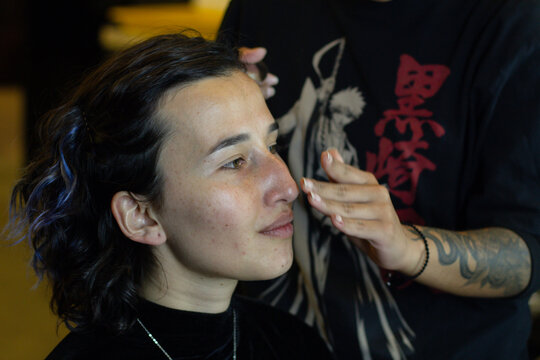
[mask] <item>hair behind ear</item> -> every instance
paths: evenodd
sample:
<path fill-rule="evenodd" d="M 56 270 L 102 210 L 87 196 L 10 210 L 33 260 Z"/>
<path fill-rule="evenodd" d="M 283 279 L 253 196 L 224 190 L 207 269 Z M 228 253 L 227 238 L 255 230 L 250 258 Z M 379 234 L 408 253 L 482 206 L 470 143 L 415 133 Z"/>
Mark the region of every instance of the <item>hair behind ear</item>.
<path fill-rule="evenodd" d="M 90 216 L 88 212 L 90 197 L 84 178 L 87 174 L 88 161 L 87 154 L 87 130 L 82 112 L 78 106 L 67 104 L 50 113 L 44 121 L 40 132 L 43 143 L 42 150 L 26 169 L 24 175 L 14 187 L 10 204 L 10 225 L 13 237 L 29 240 L 35 251 L 31 263 L 40 278 L 48 265 L 44 262 L 51 244 L 58 243 L 62 248 L 75 234 L 73 224 L 84 226 L 82 219 L 88 219 Z"/>
<path fill-rule="evenodd" d="M 124 190 L 143 195 L 147 204 L 154 206 L 145 208 L 151 216 L 153 208 L 157 212 L 162 201 L 162 178 L 157 167 L 160 152 L 168 131 L 157 118 L 157 109 L 164 94 L 170 89 L 210 77 L 225 75 L 244 68 L 238 59 L 237 53 L 219 44 L 197 37 L 191 38 L 180 33 L 153 37 L 127 49 L 117 52 L 85 78 L 77 87 L 65 105 L 52 111 L 41 132 L 44 145 L 15 188 L 12 196 L 10 216 L 15 239 L 28 239 L 34 248 L 33 265 L 39 276 L 48 276 L 52 289 L 51 308 L 69 328 L 81 331 L 97 326 L 119 333 L 133 326 L 136 322 L 139 287 L 147 275 L 153 271 L 158 262 L 149 244 L 154 243 L 150 235 L 138 242 L 126 237 L 112 211 L 111 200 L 115 194 Z M 158 238 L 166 236 L 164 232 L 158 232 Z"/>

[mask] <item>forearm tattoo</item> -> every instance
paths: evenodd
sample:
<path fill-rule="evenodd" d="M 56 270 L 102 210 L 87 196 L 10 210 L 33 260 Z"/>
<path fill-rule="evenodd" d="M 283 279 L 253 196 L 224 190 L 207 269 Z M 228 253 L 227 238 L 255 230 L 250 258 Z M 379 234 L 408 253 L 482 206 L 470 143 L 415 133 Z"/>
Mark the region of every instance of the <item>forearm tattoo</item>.
<path fill-rule="evenodd" d="M 463 232 L 457 232 L 428 228 L 422 228 L 424 235 L 434 243 L 438 251 L 438 258 L 441 265 L 450 265 L 459 262 L 461 276 L 466 280 L 465 285 L 477 284 L 481 287 L 488 286 L 495 289 L 501 289 L 505 295 L 513 295 L 518 293 L 526 287 L 529 281 L 531 264 L 528 249 L 522 240 L 512 231 L 501 228 L 492 228 Z"/>

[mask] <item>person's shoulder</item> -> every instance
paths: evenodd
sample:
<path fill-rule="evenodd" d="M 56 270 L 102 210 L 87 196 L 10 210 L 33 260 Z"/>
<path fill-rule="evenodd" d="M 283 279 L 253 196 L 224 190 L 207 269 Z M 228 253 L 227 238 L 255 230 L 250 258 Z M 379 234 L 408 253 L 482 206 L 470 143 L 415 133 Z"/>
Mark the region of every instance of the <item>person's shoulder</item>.
<path fill-rule="evenodd" d="M 251 6 L 254 8 L 261 6 L 267 8 L 281 9 L 281 11 L 288 6 L 293 7 L 304 8 L 309 6 L 315 1 L 311 0 L 259 0 L 256 2 L 249 0 L 231 0 L 230 3 L 241 7 L 246 8 Z M 321 0 L 316 0 L 317 3 Z"/>
<path fill-rule="evenodd" d="M 249 0 L 232 0 L 229 4 L 228 10 L 226 16 L 238 17 L 251 24 L 247 19 L 253 20 L 253 26 L 262 22 L 265 24 L 272 24 L 274 28 L 278 28 L 282 27 L 282 19 L 298 19 L 299 14 L 305 15 L 310 9 L 320 7 L 324 0 L 259 0 L 255 1 Z M 280 20 L 279 24 L 275 21 L 277 15 Z"/>
<path fill-rule="evenodd" d="M 87 332 L 83 333 L 75 332 L 70 332 L 52 351 L 46 358 L 46 360 L 65 360 L 86 359 L 97 358 L 94 356 L 99 356 L 100 350 L 104 346 L 104 342 L 93 332 Z"/>
<path fill-rule="evenodd" d="M 507 0 L 489 1 L 483 0 L 489 7 L 497 8 L 498 12 L 498 16 L 494 17 L 499 25 L 498 26 L 502 31 L 512 29 L 510 36 L 526 36 L 531 37 L 537 40 L 540 39 L 540 0 Z"/>
<path fill-rule="evenodd" d="M 265 304 L 258 300 L 241 296 L 235 296 L 235 304 L 240 311 L 242 315 L 254 330 L 260 331 L 264 331 L 264 337 L 275 344 L 279 343 L 283 348 L 287 348 L 290 353 L 298 352 L 298 355 L 311 355 L 311 358 L 320 359 L 332 359 L 330 351 L 322 338 L 315 329 L 309 326 L 300 319 L 285 311 Z"/>
<path fill-rule="evenodd" d="M 478 21 L 471 21 L 471 27 L 477 28 L 474 55 L 469 58 L 480 59 L 476 67 L 478 74 L 476 78 L 482 88 L 490 89 L 490 93 L 495 93 L 505 86 L 509 80 L 514 81 L 521 81 L 520 76 L 512 75 L 521 67 L 534 67 L 537 62 L 540 51 L 540 0 L 475 0 L 474 6 L 476 15 L 472 17 Z"/>
<path fill-rule="evenodd" d="M 510 13 L 515 13 L 522 16 L 527 17 L 534 16 L 538 16 L 540 11 L 540 0 L 498 0 L 505 6 L 502 8 Z"/>
<path fill-rule="evenodd" d="M 92 330 L 84 332 L 71 332 L 57 345 L 47 357 L 46 360 L 68 360 L 113 359 L 122 358 L 139 359 L 143 359 L 145 354 L 146 348 L 140 344 L 140 339 L 129 331 L 121 335 L 111 335 L 102 330 Z"/>

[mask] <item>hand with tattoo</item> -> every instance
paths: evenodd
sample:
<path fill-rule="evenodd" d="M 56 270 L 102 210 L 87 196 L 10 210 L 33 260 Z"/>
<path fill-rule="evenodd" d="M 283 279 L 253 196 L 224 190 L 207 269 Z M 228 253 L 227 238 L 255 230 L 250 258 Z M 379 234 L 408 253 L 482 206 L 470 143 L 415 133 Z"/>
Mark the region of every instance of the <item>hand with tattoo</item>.
<path fill-rule="evenodd" d="M 301 185 L 312 207 L 331 218 L 333 225 L 343 233 L 381 268 L 399 271 L 406 275 L 413 275 L 422 267 L 426 254 L 423 242 L 416 232 L 407 226 L 401 224 L 394 208 L 387 188 L 379 184 L 374 175 L 344 163 L 337 150 L 331 149 L 322 153 L 321 158 L 322 166 L 331 182 L 323 182 L 304 178 Z M 528 247 L 520 236 L 509 229 L 492 227 L 475 230 L 457 232 L 427 227 L 420 227 L 427 240 L 431 255 L 426 269 L 416 281 L 456 295 L 483 297 L 498 297 L 511 296 L 519 293 L 528 285 L 531 274 L 531 259 Z"/>

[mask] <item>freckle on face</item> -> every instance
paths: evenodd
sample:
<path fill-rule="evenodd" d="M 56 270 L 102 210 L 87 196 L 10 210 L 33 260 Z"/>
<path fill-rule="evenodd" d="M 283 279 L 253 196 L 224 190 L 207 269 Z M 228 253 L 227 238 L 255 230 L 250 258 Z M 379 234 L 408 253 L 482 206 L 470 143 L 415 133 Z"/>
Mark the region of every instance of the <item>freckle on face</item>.
<path fill-rule="evenodd" d="M 213 169 L 214 163 L 210 162 L 203 166 L 197 161 L 199 153 L 206 154 L 206 148 L 225 136 L 234 135 L 239 131 L 250 134 L 252 141 L 248 148 L 258 149 L 260 139 L 265 141 L 271 118 L 256 84 L 239 71 L 235 76 L 204 80 L 180 91 L 164 105 L 163 110 L 181 140 L 169 142 L 163 151 L 160 164 L 166 176 L 167 196 L 162 218 L 166 231 L 164 235 L 169 235 L 176 240 L 168 243 L 177 259 L 191 270 L 232 278 L 243 278 L 256 277 L 262 279 L 278 273 L 292 262 L 292 248 L 290 240 L 284 241 L 267 238 L 259 233 L 259 229 L 275 220 L 278 210 L 263 202 L 267 182 L 249 172 L 244 173 L 214 170 L 209 174 L 206 170 Z M 187 138 L 181 137 L 188 129 L 191 136 Z M 216 123 L 216 111 L 222 116 Z M 210 135 L 208 128 L 216 129 Z M 209 102 L 213 107 L 207 112 Z"/>

